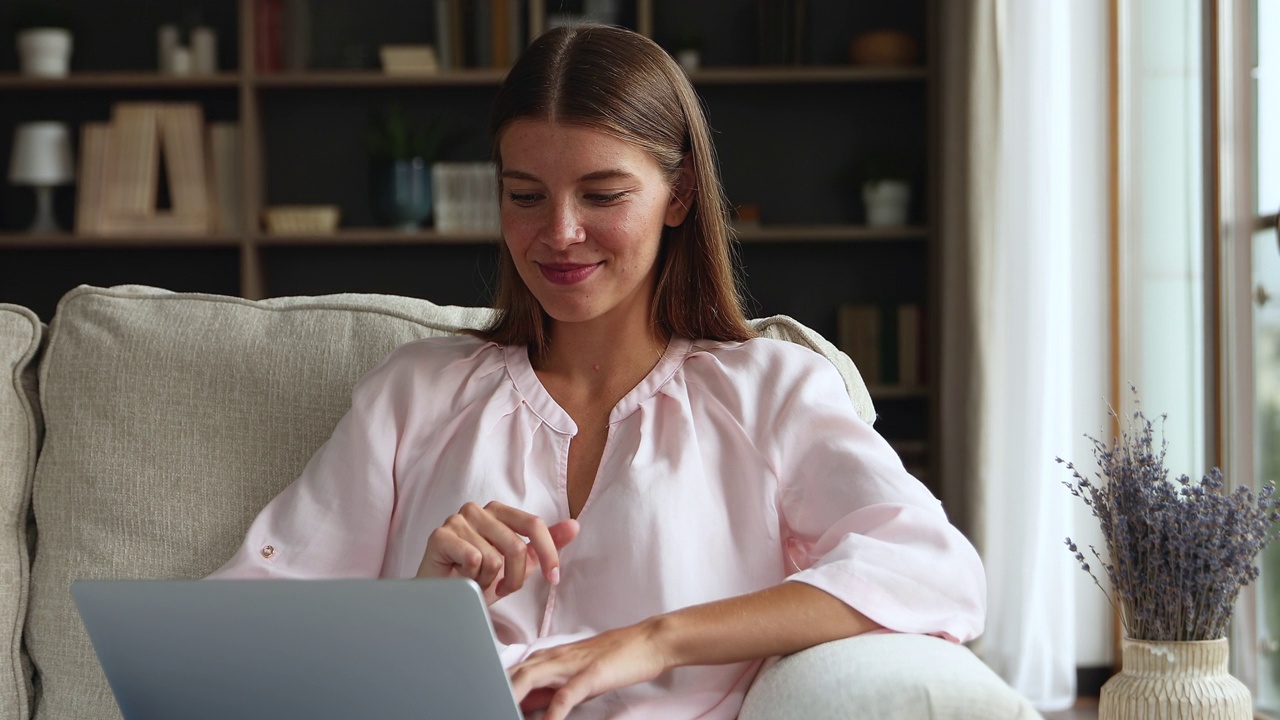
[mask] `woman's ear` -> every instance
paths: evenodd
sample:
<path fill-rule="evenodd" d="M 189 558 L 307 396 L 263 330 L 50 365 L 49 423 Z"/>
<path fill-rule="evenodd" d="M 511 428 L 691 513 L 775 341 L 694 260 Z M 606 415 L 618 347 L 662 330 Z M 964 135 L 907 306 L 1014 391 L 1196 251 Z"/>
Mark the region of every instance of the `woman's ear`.
<path fill-rule="evenodd" d="M 687 216 L 692 205 L 696 186 L 691 154 L 686 154 L 682 162 L 680 172 L 672 191 L 670 203 L 666 213 L 665 224 L 671 227 L 676 227 L 682 224 Z"/>

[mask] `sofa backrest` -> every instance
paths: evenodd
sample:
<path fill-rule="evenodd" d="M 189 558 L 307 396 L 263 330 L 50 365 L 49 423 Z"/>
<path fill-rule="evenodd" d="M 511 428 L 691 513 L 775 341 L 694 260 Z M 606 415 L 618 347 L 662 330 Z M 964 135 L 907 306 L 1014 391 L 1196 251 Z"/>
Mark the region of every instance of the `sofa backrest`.
<path fill-rule="evenodd" d="M 26 614 L 29 564 L 28 537 L 29 497 L 39 444 L 40 422 L 36 383 L 36 359 L 43 334 L 43 326 L 35 315 L 25 308 L 0 304 L 0 407 L 0 720 L 27 719 L 30 714 L 30 669 L 21 648 L 21 637 Z"/>
<path fill-rule="evenodd" d="M 31 572 L 25 640 L 37 679 L 36 720 L 92 720 L 120 717 L 68 591 L 72 580 L 96 578 L 196 578 L 213 571 L 235 551 L 254 515 L 299 473 L 348 407 L 353 384 L 398 345 L 417 338 L 450 334 L 488 321 L 491 310 L 437 306 L 426 301 L 387 296 L 354 295 L 284 298 L 256 302 L 230 297 L 175 293 L 143 287 L 80 288 L 64 297 L 51 324 L 38 375 L 45 433 L 30 494 L 37 535 Z M 755 321 L 762 334 L 806 345 L 826 354 L 842 370 L 860 412 L 870 420 L 871 404 L 852 364 L 819 336 L 787 318 Z"/>

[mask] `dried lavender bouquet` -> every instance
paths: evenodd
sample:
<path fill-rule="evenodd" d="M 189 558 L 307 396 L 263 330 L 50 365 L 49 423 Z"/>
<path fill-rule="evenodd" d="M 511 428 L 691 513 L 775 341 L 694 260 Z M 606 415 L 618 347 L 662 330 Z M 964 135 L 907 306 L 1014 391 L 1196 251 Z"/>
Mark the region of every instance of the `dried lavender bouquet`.
<path fill-rule="evenodd" d="M 1255 556 L 1277 535 L 1272 528 L 1280 516 L 1280 504 L 1270 483 L 1256 494 L 1244 486 L 1227 493 L 1220 470 L 1214 468 L 1196 484 L 1185 475 L 1172 482 L 1165 466 L 1166 440 L 1156 452 L 1153 423 L 1138 409 L 1119 439 L 1108 445 L 1089 435 L 1099 470 L 1092 481 L 1073 464 L 1057 458 L 1074 476 L 1063 484 L 1089 507 L 1100 524 L 1110 563 L 1091 545 L 1090 549 L 1105 571 L 1110 589 L 1103 586 L 1075 542 L 1066 538 L 1067 547 L 1119 612 L 1127 637 L 1150 641 L 1188 641 L 1225 638 L 1239 589 L 1259 577 Z"/>

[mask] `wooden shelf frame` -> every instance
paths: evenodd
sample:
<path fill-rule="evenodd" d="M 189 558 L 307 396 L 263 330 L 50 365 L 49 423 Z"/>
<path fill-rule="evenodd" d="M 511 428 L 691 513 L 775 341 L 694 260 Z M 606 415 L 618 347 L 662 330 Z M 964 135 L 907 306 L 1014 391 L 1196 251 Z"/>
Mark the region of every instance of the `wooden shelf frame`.
<path fill-rule="evenodd" d="M 243 235 L 166 235 L 144 236 L 82 235 L 71 233 L 36 234 L 22 233 L 0 233 L 0 248 L 47 247 L 114 247 L 231 246 L 243 243 L 265 246 L 447 245 L 495 244 L 501 240 L 497 232 L 442 232 L 427 228 L 411 231 L 380 227 L 344 227 L 333 233 L 317 234 L 275 234 L 256 232 Z M 927 239 L 930 230 L 925 227 L 873 227 L 858 225 L 768 225 L 755 228 L 736 229 L 737 240 L 744 243 L 885 242 L 921 242 Z"/>
<path fill-rule="evenodd" d="M 11 91 L 29 90 L 34 91 L 80 90 L 87 89 L 119 90 L 128 89 L 162 90 L 171 89 L 235 89 L 241 84 L 243 77 L 240 73 L 227 72 L 205 75 L 167 75 L 156 72 L 126 71 L 72 73 L 64 77 L 38 77 L 9 73 L 0 74 L 0 90 Z"/>

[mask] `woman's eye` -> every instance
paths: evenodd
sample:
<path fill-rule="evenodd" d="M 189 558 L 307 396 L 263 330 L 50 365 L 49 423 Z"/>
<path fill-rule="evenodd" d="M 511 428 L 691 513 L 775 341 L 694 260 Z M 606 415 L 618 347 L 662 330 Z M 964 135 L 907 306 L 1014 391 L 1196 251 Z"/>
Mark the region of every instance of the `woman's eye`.
<path fill-rule="evenodd" d="M 511 192 L 507 194 L 512 203 L 519 205 L 529 205 L 537 201 L 539 196 L 535 193 L 523 193 Z"/>
<path fill-rule="evenodd" d="M 628 191 L 619 191 L 619 192 L 603 194 L 599 193 L 587 194 L 585 198 L 597 204 L 606 205 L 618 201 L 627 195 Z"/>

